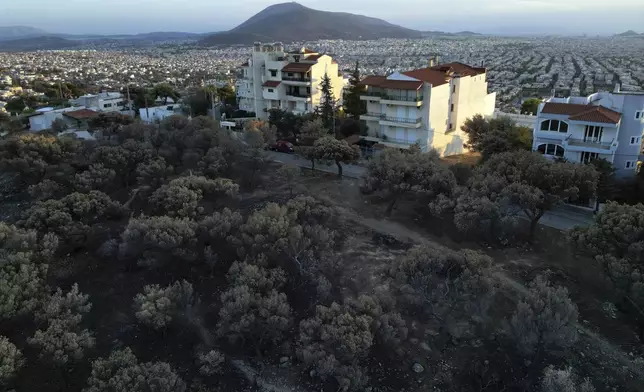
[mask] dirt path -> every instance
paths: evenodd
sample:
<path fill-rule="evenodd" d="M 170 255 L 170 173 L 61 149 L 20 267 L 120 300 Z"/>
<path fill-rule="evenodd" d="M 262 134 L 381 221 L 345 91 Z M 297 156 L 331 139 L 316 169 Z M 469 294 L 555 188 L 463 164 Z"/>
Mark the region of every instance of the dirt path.
<path fill-rule="evenodd" d="M 617 365 L 625 372 L 644 381 L 644 368 L 633 361 L 631 357 L 619 347 L 613 344 L 597 333 L 582 324 L 577 325 L 580 336 L 577 346 L 582 357 L 588 357 L 599 364 L 608 362 Z M 389 235 L 403 242 L 411 242 L 417 244 L 435 246 L 440 245 L 428 238 L 410 229 L 399 223 L 384 219 L 380 220 L 360 216 L 347 209 L 344 216 L 353 222 L 385 235 Z M 505 272 L 502 265 L 496 265 L 492 274 L 506 287 L 517 293 L 525 294 L 529 291 L 524 284 L 514 279 Z"/>

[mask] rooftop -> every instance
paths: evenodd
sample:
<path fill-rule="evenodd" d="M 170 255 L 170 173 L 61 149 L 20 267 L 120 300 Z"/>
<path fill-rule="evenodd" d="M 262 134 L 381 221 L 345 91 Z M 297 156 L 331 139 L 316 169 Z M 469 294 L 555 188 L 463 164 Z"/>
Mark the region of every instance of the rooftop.
<path fill-rule="evenodd" d="M 272 87 L 277 87 L 282 83 L 279 81 L 266 81 L 263 85 L 263 87 L 269 87 L 274 88 Z"/>
<path fill-rule="evenodd" d="M 568 115 L 570 120 L 577 121 L 604 123 L 610 123 L 615 124 L 619 123 L 621 117 L 621 113 L 615 111 L 602 106 L 587 104 L 579 104 L 559 103 L 547 102 L 542 109 L 541 113 L 561 115 Z"/>
<path fill-rule="evenodd" d="M 299 63 L 290 63 L 283 67 L 281 71 L 284 72 L 306 72 L 310 70 L 312 66 L 312 64 Z"/>
<path fill-rule="evenodd" d="M 98 113 L 95 111 L 87 109 L 81 109 L 79 110 L 66 112 L 62 115 L 72 118 L 76 120 L 84 120 L 93 118 L 98 116 Z"/>

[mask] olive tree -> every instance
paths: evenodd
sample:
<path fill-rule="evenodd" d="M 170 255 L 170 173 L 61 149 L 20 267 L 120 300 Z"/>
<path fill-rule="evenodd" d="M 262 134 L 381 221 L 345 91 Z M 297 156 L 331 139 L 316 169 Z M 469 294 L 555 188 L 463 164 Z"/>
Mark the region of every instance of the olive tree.
<path fill-rule="evenodd" d="M 167 362 L 152 362 L 140 363 L 129 347 L 112 352 L 108 358 L 100 358 L 92 362 L 91 374 L 87 382 L 87 386 L 82 392 L 112 392 L 117 391 L 140 392 L 185 392 L 187 388 L 185 383 Z"/>
<path fill-rule="evenodd" d="M 367 381 L 366 371 L 361 365 L 361 361 L 367 358 L 375 341 L 375 329 L 377 325 L 376 319 L 383 313 L 379 304 L 370 297 L 363 296 L 355 300 L 348 300 L 342 305 L 334 302 L 329 307 L 317 305 L 315 317 L 301 321 L 300 326 L 300 333 L 296 352 L 299 359 L 307 366 L 313 368 L 318 375 L 324 379 L 331 377 L 335 379 L 342 390 L 363 386 Z"/>
<path fill-rule="evenodd" d="M 569 235 L 572 243 L 580 251 L 595 257 L 613 284 L 618 293 L 644 317 L 644 205 L 640 204 L 632 206 L 609 202 L 600 213 L 596 216 L 593 224 L 585 228 L 574 228 Z"/>
<path fill-rule="evenodd" d="M 251 342 L 260 357 L 261 350 L 268 345 L 276 345 L 282 341 L 293 322 L 293 318 L 290 305 L 285 294 L 278 291 L 283 284 L 283 272 L 269 272 L 258 266 L 249 266 L 244 263 L 238 263 L 232 266 L 228 276 L 231 287 L 221 295 L 221 308 L 219 313 L 218 334 L 222 336 L 226 336 L 235 341 L 239 339 Z"/>
<path fill-rule="evenodd" d="M 300 272 L 311 271 L 326 252 L 333 248 L 337 234 L 326 226 L 334 217 L 335 211 L 310 197 L 298 196 L 281 206 L 275 203 L 270 203 L 264 208 L 253 213 L 240 228 L 236 241 L 240 256 L 265 254 L 271 259 L 278 259 L 284 255 L 295 265 Z"/>
<path fill-rule="evenodd" d="M 590 379 L 586 378 L 580 380 L 571 367 L 561 369 L 557 369 L 550 365 L 544 370 L 540 385 L 540 392 L 595 392 L 595 389 Z"/>
<path fill-rule="evenodd" d="M 95 339 L 90 331 L 81 327 L 83 314 L 88 312 L 91 308 L 91 303 L 88 302 L 88 296 L 84 295 L 78 291 L 76 283 L 65 296 L 59 288 L 44 304 L 42 308 L 36 314 L 37 318 L 45 321 L 47 325 L 46 329 L 39 328 L 27 342 L 40 349 L 40 358 L 46 358 L 59 365 L 63 365 L 75 360 L 81 360 L 84 356 L 84 350 L 94 347 Z"/>
<path fill-rule="evenodd" d="M 342 141 L 338 140 L 332 136 L 326 136 L 319 139 L 314 142 L 314 148 L 316 152 L 317 159 L 334 162 L 338 168 L 338 176 L 342 178 L 342 163 L 348 164 L 357 161 L 360 157 L 360 151 L 358 147 L 349 145 L 346 141 Z"/>
<path fill-rule="evenodd" d="M 137 260 L 139 264 L 153 266 L 162 264 L 175 257 L 184 260 L 193 260 L 197 258 L 193 248 L 196 242 L 196 232 L 197 224 L 188 218 L 177 219 L 166 216 L 158 217 L 147 217 L 143 216 L 138 218 L 131 218 L 121 236 L 122 242 L 119 247 L 119 257 L 123 259 L 131 258 Z"/>
<path fill-rule="evenodd" d="M 468 147 L 473 151 L 480 152 L 484 160 L 495 154 L 520 150 L 529 151 L 532 149 L 532 132 L 531 128 L 519 126 L 510 117 L 504 117 L 487 119 L 480 115 L 476 115 L 472 118 L 467 119 L 461 128 L 468 136 Z"/>
<path fill-rule="evenodd" d="M 21 369 L 25 362 L 21 351 L 4 336 L 0 336 L 0 385 L 4 384 L 14 377 L 17 372 Z"/>
<path fill-rule="evenodd" d="M 197 354 L 196 362 L 199 367 L 199 373 L 205 376 L 210 376 L 222 373 L 222 366 L 225 361 L 225 357 L 220 351 L 216 350 L 210 350 L 210 351 Z"/>
<path fill-rule="evenodd" d="M 172 166 L 168 165 L 164 158 L 158 157 L 138 164 L 136 168 L 137 183 L 143 185 L 147 185 L 155 188 L 161 185 L 174 171 Z"/>
<path fill-rule="evenodd" d="M 489 272 L 491 261 L 489 257 L 473 251 L 465 250 L 457 252 L 442 248 L 425 246 L 411 249 L 408 253 L 394 262 L 389 271 L 395 291 L 410 312 L 424 316 L 430 328 L 440 332 L 434 343 L 439 344 L 449 338 L 454 339 L 472 337 L 489 323 L 489 310 L 496 292 L 496 285 Z"/>
<path fill-rule="evenodd" d="M 40 298 L 45 294 L 46 282 L 49 261 L 58 247 L 58 239 L 54 234 L 49 234 L 39 237 L 37 232 L 33 230 L 22 230 L 0 221 L 0 319 L 8 319 L 22 313 L 31 311 L 37 307 Z"/>
<path fill-rule="evenodd" d="M 530 283 L 527 295 L 518 303 L 515 311 L 509 322 L 507 327 L 509 335 L 514 341 L 519 352 L 524 355 L 531 356 L 541 360 L 541 356 L 556 350 L 564 350 L 576 342 L 578 336 L 577 331 L 578 309 L 569 297 L 567 289 L 561 286 L 553 287 L 544 275 L 540 275 Z"/>
<path fill-rule="evenodd" d="M 134 308 L 137 319 L 142 323 L 156 329 L 164 328 L 176 318 L 189 311 L 194 304 L 193 286 L 185 280 L 163 288 L 158 285 L 145 285 L 143 293 L 138 293 L 134 299 Z"/>
<path fill-rule="evenodd" d="M 551 161 L 539 154 L 525 151 L 516 151 L 497 154 L 492 156 L 476 172 L 474 178 L 470 182 L 474 187 L 487 176 L 497 176 L 494 180 L 495 186 L 491 189 L 491 193 L 502 187 L 501 195 L 493 195 L 487 200 L 508 203 L 522 211 L 530 223 L 530 233 L 532 237 L 539 221 L 546 212 L 567 201 L 575 201 L 580 194 L 588 195 L 594 193 L 597 185 L 598 175 L 593 166 Z M 485 187 L 479 185 L 479 191 Z"/>
<path fill-rule="evenodd" d="M 91 191 L 87 193 L 72 193 L 58 200 L 49 200 L 36 203 L 26 212 L 23 220 L 19 221 L 19 225 L 28 229 L 33 229 L 42 232 L 52 232 L 73 243 L 84 243 L 92 226 L 98 222 L 120 216 L 124 209 L 118 202 L 114 201 L 107 195 L 98 191 Z"/>
<path fill-rule="evenodd" d="M 429 153 L 404 153 L 395 149 L 388 149 L 371 160 L 368 166 L 368 170 L 362 190 L 366 193 L 381 192 L 389 201 L 386 211 L 387 216 L 391 213 L 396 203 L 399 199 L 408 195 L 427 196 L 431 201 L 442 196 L 451 197 L 456 185 L 456 179 L 449 169 L 441 163 L 437 154 L 433 151 Z"/>
<path fill-rule="evenodd" d="M 93 190 L 104 191 L 110 191 L 116 179 L 116 174 L 115 170 L 108 168 L 101 164 L 93 164 L 86 170 L 75 175 L 74 184 L 75 188 L 80 192 L 88 192 Z"/>

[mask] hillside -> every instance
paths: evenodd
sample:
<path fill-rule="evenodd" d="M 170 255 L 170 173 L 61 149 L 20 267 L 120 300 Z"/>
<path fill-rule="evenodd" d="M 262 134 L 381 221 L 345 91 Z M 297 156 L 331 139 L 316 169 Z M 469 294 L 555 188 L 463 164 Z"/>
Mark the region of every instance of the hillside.
<path fill-rule="evenodd" d="M 347 13 L 322 11 L 316 10 L 292 2 L 273 5 L 268 7 L 238 26 L 228 31 L 211 35 L 201 40 L 202 45 L 251 44 L 255 41 L 279 41 L 284 42 L 316 40 L 321 39 L 347 39 L 351 40 L 389 38 L 412 38 L 421 37 L 421 32 L 392 24 L 380 19 Z"/>
<path fill-rule="evenodd" d="M 26 26 L 0 26 L 0 40 L 10 40 L 30 37 L 48 35 L 45 31 L 35 28 Z"/>
<path fill-rule="evenodd" d="M 616 36 L 621 37 L 631 37 L 644 36 L 644 32 L 643 34 L 640 34 L 632 30 L 629 30 L 619 34 L 616 34 Z"/>
<path fill-rule="evenodd" d="M 38 37 L 25 38 L 10 40 L 0 41 L 0 51 L 11 52 L 46 50 L 52 50 L 69 49 L 77 47 L 84 43 L 81 41 L 74 41 L 58 37 L 50 36 L 40 36 Z"/>

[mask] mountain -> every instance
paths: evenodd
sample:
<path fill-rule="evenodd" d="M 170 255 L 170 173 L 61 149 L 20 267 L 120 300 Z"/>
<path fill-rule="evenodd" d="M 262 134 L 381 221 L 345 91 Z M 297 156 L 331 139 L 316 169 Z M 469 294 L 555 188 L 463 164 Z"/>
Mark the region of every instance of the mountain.
<path fill-rule="evenodd" d="M 36 28 L 25 26 L 0 26 L 0 40 L 8 40 L 31 37 L 47 35 L 48 33 L 42 30 Z"/>
<path fill-rule="evenodd" d="M 0 51 L 11 52 L 46 50 L 72 49 L 84 44 L 82 41 L 67 40 L 63 38 L 50 36 L 41 36 L 37 37 L 23 38 L 11 40 L 0 41 Z"/>
<path fill-rule="evenodd" d="M 265 9 L 231 30 L 214 34 L 204 38 L 200 42 L 205 45 L 251 44 L 255 41 L 274 42 L 279 41 L 287 43 L 294 41 L 306 41 L 324 39 L 345 39 L 349 40 L 391 38 L 416 38 L 421 37 L 421 32 L 392 24 L 380 19 L 342 12 L 331 12 L 315 10 L 294 2 L 271 5 Z"/>
<path fill-rule="evenodd" d="M 421 32 L 422 36 L 426 38 L 431 37 L 468 37 L 481 36 L 481 34 L 472 32 L 470 31 L 464 31 L 453 33 L 444 32 L 440 31 L 425 31 Z"/>
<path fill-rule="evenodd" d="M 628 30 L 628 31 L 618 34 L 615 35 L 618 37 L 631 37 L 644 36 L 644 32 L 643 34 L 640 34 L 632 30 Z"/>

